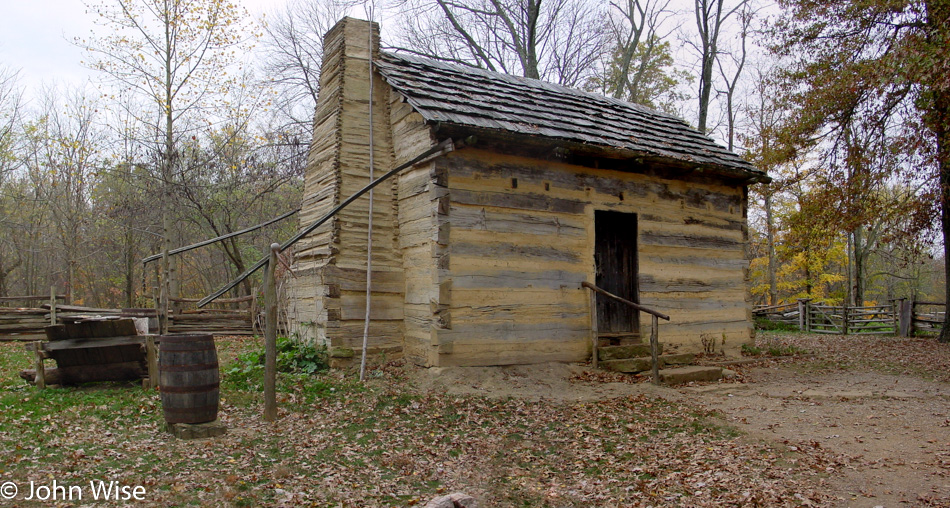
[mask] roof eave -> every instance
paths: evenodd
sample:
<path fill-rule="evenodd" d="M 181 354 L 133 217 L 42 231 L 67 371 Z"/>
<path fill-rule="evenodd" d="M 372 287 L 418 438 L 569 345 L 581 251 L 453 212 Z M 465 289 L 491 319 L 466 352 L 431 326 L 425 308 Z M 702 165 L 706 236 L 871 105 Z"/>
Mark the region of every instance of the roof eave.
<path fill-rule="evenodd" d="M 711 174 L 740 181 L 747 184 L 768 183 L 772 180 L 769 176 L 756 169 L 750 164 L 745 166 L 704 163 L 642 152 L 623 147 L 617 147 L 578 142 L 573 140 L 521 133 L 500 129 L 493 129 L 449 122 L 426 120 L 436 132 L 459 138 L 473 135 L 482 140 L 518 140 L 530 145 L 550 144 L 554 140 L 558 145 L 551 150 L 551 156 L 563 156 L 569 153 L 589 157 L 605 159 L 631 160 L 677 168 L 690 172 Z"/>

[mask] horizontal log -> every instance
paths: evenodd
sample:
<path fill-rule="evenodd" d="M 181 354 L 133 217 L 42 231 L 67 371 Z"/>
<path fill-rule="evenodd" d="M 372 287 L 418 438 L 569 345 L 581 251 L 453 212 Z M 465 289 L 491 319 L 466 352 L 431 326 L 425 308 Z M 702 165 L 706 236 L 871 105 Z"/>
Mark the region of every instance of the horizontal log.
<path fill-rule="evenodd" d="M 705 180 L 693 178 L 691 185 L 682 185 L 681 180 L 663 179 L 635 174 L 591 170 L 575 166 L 561 165 L 554 171 L 550 166 L 558 164 L 545 161 L 543 165 L 529 159 L 506 158 L 500 159 L 496 154 L 489 152 L 480 152 L 467 157 L 447 157 L 436 161 L 439 166 L 448 168 L 452 176 L 484 182 L 509 182 L 511 178 L 517 179 L 521 188 L 543 188 L 546 183 L 560 193 L 567 191 L 585 192 L 589 189 L 603 195 L 618 196 L 622 193 L 626 200 L 655 196 L 662 201 L 681 203 L 689 207 L 704 209 L 707 205 L 718 211 L 733 213 L 738 211 L 742 198 L 739 191 L 721 185 L 711 178 Z"/>
<path fill-rule="evenodd" d="M 515 194 L 494 192 L 453 189 L 450 195 L 450 199 L 454 203 L 477 206 L 487 206 L 525 210 L 555 212 L 571 214 L 582 214 L 587 204 L 581 201 L 556 198 L 546 195 L 530 193 L 521 193 Z"/>
<path fill-rule="evenodd" d="M 117 314 L 121 313 L 121 310 L 117 309 L 96 308 L 72 305 L 58 304 L 56 307 L 58 312 L 79 312 L 84 313 L 107 314 Z M 41 307 L 45 310 L 50 308 L 49 304 L 44 304 Z"/>
<path fill-rule="evenodd" d="M 33 315 L 46 316 L 50 313 L 48 309 L 19 308 L 6 308 L 0 307 L 0 316 L 29 316 Z M 58 310 L 61 306 L 57 306 Z"/>
<path fill-rule="evenodd" d="M 554 246 L 531 246 L 502 242 L 490 244 L 484 243 L 466 243 L 462 241 L 453 241 L 450 247 L 450 255 L 458 255 L 498 259 L 509 258 L 548 261 L 556 261 L 572 263 L 580 263 L 580 254 L 569 250 L 564 250 Z"/>
<path fill-rule="evenodd" d="M 484 207 L 464 206 L 452 206 L 450 213 L 453 226 L 460 229 L 484 230 L 496 233 L 509 233 L 530 234 L 548 236 L 579 237 L 586 238 L 587 231 L 584 223 L 580 221 L 578 216 L 561 215 L 526 214 L 517 212 L 489 211 Z"/>
<path fill-rule="evenodd" d="M 798 310 L 798 306 L 797 302 L 792 304 L 784 304 L 769 306 L 754 307 L 752 312 L 761 312 L 765 311 L 774 310 L 778 311 L 779 309 Z"/>
<path fill-rule="evenodd" d="M 705 279 L 679 277 L 675 278 L 663 278 L 641 273 L 639 280 L 639 288 L 642 293 L 657 293 L 680 292 L 689 293 L 704 292 L 704 293 L 738 289 L 744 288 L 744 281 L 739 277 L 720 278 L 716 279 L 709 278 Z"/>
<path fill-rule="evenodd" d="M 215 300 L 215 303 L 222 304 L 244 303 L 252 301 L 255 297 L 251 295 L 234 298 L 220 298 Z M 200 298 L 182 298 L 170 297 L 167 299 L 171 302 L 184 303 L 196 303 L 200 301 Z M 152 296 L 147 296 L 146 298 L 152 299 Z"/>
<path fill-rule="evenodd" d="M 504 291 L 509 291 L 519 289 L 577 289 L 587 277 L 586 273 L 557 270 L 548 270 L 530 273 L 506 270 L 496 270 L 488 272 L 457 274 L 452 276 L 453 289 L 498 289 Z"/>
<path fill-rule="evenodd" d="M 101 365 L 85 365 L 81 367 L 64 367 L 44 369 L 44 377 L 47 385 L 73 385 L 90 382 L 112 382 L 133 381 L 141 379 L 147 376 L 147 370 L 144 365 L 138 362 L 125 362 Z M 36 371 L 32 369 L 20 371 L 19 376 L 31 384 L 35 384 Z"/>
<path fill-rule="evenodd" d="M 744 244 L 741 240 L 715 236 L 680 234 L 658 232 L 641 232 L 639 238 L 641 247 L 654 246 L 669 246 L 684 247 L 702 249 L 715 249 L 738 250 L 744 249 Z"/>
<path fill-rule="evenodd" d="M 561 321 L 550 323 L 511 323 L 487 323 L 473 322 L 457 324 L 453 323 L 451 330 L 438 330 L 438 341 L 444 351 L 448 351 L 449 344 L 456 342 L 473 343 L 486 343 L 503 342 L 512 346 L 516 343 L 528 343 L 540 341 L 547 342 L 566 342 L 579 341 L 586 344 L 590 334 L 589 321 L 585 318 L 572 323 L 566 323 Z"/>
<path fill-rule="evenodd" d="M 203 309 L 199 310 L 185 311 L 177 315 L 172 316 L 172 320 L 204 320 L 227 319 L 236 319 L 247 318 L 250 314 L 249 310 L 236 311 L 232 311 L 209 309 Z"/>
<path fill-rule="evenodd" d="M 14 334 L 6 334 L 0 335 L 0 342 L 33 342 L 39 340 L 46 340 L 46 336 L 45 333 L 18 333 Z M 27 346 L 31 346 L 28 343 Z"/>
<path fill-rule="evenodd" d="M 9 301 L 49 301 L 51 297 L 48 295 L 33 295 L 29 296 L 12 296 L 0 297 L 0 302 Z M 66 300 L 66 295 L 55 295 L 56 300 Z"/>

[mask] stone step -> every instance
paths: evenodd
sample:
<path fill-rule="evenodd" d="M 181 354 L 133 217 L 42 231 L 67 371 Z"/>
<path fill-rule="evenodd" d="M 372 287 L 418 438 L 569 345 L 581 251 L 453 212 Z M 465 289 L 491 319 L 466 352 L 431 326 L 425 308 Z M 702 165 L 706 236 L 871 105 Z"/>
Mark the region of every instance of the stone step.
<path fill-rule="evenodd" d="M 660 381 L 668 385 L 676 385 L 694 381 L 715 381 L 721 379 L 723 375 L 723 369 L 720 367 L 698 366 L 689 366 L 670 369 L 663 369 L 659 371 Z"/>
<path fill-rule="evenodd" d="M 644 357 L 649 357 L 651 354 L 649 344 L 628 344 L 630 345 L 607 346 L 598 347 L 598 360 L 609 360 L 626 359 Z M 658 353 L 662 355 L 662 344 L 658 344 Z"/>
<path fill-rule="evenodd" d="M 599 366 L 604 369 L 618 372 L 631 373 L 636 373 L 646 371 L 652 369 L 650 356 L 646 357 L 608 360 L 599 362 Z M 687 352 L 681 354 L 661 355 L 658 357 L 659 369 L 669 365 L 685 365 L 693 362 L 696 356 Z"/>

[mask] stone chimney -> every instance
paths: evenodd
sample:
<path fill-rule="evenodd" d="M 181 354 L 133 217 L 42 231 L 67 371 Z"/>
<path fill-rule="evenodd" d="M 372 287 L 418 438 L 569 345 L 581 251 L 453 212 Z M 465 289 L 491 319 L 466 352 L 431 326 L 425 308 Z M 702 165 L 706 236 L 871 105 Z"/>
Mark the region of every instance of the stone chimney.
<path fill-rule="evenodd" d="M 319 96 L 314 119 L 314 136 L 308 156 L 300 222 L 300 228 L 307 227 L 370 182 L 370 54 L 376 62 L 379 55 L 379 25 L 347 17 L 338 22 L 325 36 Z M 288 293 L 290 329 L 304 339 L 331 346 L 358 348 L 362 341 L 366 300 L 366 272 L 370 197 L 364 195 L 297 244 Z M 397 349 L 402 345 L 403 298 L 402 261 L 395 244 L 393 185 L 385 182 L 374 189 L 372 250 L 373 290 L 371 310 L 370 343 L 374 351 Z M 373 178 L 378 178 L 394 166 L 389 104 L 389 88 L 377 73 L 373 72 Z"/>

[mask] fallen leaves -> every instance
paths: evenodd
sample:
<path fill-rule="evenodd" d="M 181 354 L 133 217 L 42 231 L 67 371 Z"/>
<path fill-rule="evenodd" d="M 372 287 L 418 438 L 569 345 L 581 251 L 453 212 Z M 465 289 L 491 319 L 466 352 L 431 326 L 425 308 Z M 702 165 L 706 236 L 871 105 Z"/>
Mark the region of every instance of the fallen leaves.
<path fill-rule="evenodd" d="M 296 402 L 281 406 L 280 419 L 272 425 L 261 421 L 260 393 L 224 391 L 220 417 L 230 430 L 224 437 L 200 441 L 180 441 L 163 432 L 157 394 L 132 387 L 46 390 L 41 403 L 20 403 L 24 390 L 5 385 L 0 404 L 5 406 L 0 431 L 4 476 L 22 482 L 56 480 L 76 484 L 99 478 L 146 486 L 149 504 L 276 505 L 402 506 L 421 503 L 443 491 L 461 491 L 474 495 L 485 506 L 790 506 L 834 504 L 823 486 L 824 478 L 842 464 L 816 442 L 772 444 L 748 440 L 704 408 L 640 394 L 603 400 L 555 402 L 450 395 L 436 391 L 418 391 L 407 382 L 406 367 L 388 363 L 365 390 L 333 373 L 318 379 L 337 388 L 316 398 L 306 396 L 306 385 L 286 394 Z M 578 382 L 628 382 L 629 376 L 579 374 Z"/>

